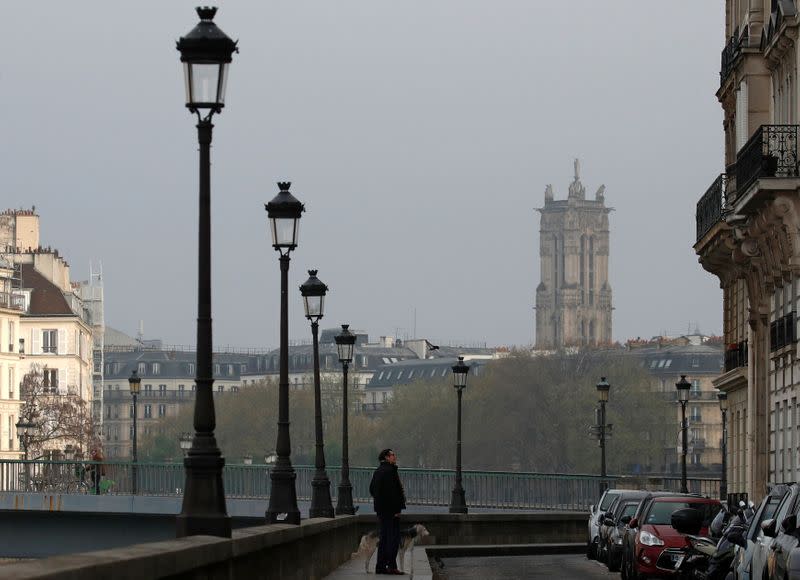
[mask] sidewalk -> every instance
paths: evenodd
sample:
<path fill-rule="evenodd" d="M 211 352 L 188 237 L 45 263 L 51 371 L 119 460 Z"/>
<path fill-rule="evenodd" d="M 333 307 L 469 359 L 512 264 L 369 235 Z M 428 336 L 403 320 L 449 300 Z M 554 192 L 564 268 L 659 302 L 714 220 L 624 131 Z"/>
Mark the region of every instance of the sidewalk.
<path fill-rule="evenodd" d="M 338 568 L 331 574 L 325 577 L 324 580 L 353 580 L 359 578 L 367 578 L 374 579 L 386 577 L 382 575 L 376 576 L 374 573 L 377 550 L 371 558 L 369 568 L 369 573 L 365 572 L 365 563 L 363 558 L 353 559 L 347 562 Z M 403 578 L 419 580 L 431 580 L 432 576 L 432 572 L 426 555 L 425 546 L 417 546 L 413 551 L 413 556 L 410 552 L 405 554 L 405 576 L 395 576 L 398 578 Z M 413 557 L 414 574 L 410 574 Z"/>

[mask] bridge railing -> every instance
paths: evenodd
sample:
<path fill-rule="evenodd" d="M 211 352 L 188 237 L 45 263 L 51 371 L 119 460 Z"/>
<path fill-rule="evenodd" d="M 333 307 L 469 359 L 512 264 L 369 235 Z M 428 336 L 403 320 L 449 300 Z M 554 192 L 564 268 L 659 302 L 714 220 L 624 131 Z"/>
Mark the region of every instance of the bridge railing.
<path fill-rule="evenodd" d="M 668 476 L 608 476 L 603 480 L 600 476 L 580 474 L 553 474 L 487 471 L 463 471 L 463 481 L 468 505 L 472 507 L 504 509 L 584 509 L 597 501 L 602 492 L 604 481 L 611 487 L 679 491 L 681 478 Z M 158 496 L 182 496 L 185 482 L 184 466 L 180 463 L 158 463 L 47 461 L 0 460 L 0 492 L 95 493 L 95 473 L 101 473 L 99 484 L 101 493 L 132 494 L 136 478 L 136 494 Z M 448 506 L 455 477 L 454 470 L 400 468 L 408 505 Z M 233 498 L 268 498 L 270 489 L 270 465 L 225 465 L 223 476 L 226 496 Z M 374 467 L 352 467 L 350 473 L 354 502 L 370 502 L 369 485 Z M 315 471 L 314 466 L 295 466 L 297 496 L 300 501 L 311 500 L 311 484 Z M 689 491 L 712 497 L 719 497 L 719 478 L 689 478 Z M 334 499 L 341 477 L 340 467 L 327 467 Z"/>

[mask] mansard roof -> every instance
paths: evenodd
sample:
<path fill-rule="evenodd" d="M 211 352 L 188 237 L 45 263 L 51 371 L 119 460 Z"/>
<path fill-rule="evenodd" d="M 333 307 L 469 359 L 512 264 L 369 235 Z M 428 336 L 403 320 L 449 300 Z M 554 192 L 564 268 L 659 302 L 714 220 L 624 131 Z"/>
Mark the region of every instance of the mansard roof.
<path fill-rule="evenodd" d="M 29 308 L 27 315 L 34 316 L 77 316 L 70 307 L 62 291 L 34 268 L 32 264 L 22 264 L 22 288 L 31 290 L 31 296 Z"/>

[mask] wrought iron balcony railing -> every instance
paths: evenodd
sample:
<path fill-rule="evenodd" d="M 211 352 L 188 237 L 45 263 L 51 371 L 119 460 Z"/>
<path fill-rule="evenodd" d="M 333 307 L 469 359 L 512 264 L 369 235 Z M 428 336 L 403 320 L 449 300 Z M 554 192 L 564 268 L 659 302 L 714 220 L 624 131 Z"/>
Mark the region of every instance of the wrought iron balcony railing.
<path fill-rule="evenodd" d="M 793 344 L 797 341 L 796 332 L 796 313 L 793 311 L 788 314 L 774 321 L 770 325 L 770 351 L 773 352 L 782 348 L 788 345 Z"/>
<path fill-rule="evenodd" d="M 748 341 L 745 340 L 729 346 L 725 353 L 725 371 L 728 372 L 737 368 L 748 366 Z"/>
<path fill-rule="evenodd" d="M 800 174 L 798 170 L 798 134 L 800 130 L 800 125 L 762 125 L 755 132 L 737 155 L 736 172 L 737 194 L 746 193 L 747 188 L 757 179 L 771 177 L 796 177 Z"/>
<path fill-rule="evenodd" d="M 727 175 L 723 173 L 718 176 L 698 202 L 696 209 L 697 240 L 700 240 L 722 217 L 723 209 L 726 202 L 726 197 L 728 180 Z"/>
<path fill-rule="evenodd" d="M 720 84 L 724 83 L 727 78 L 735 67 L 737 60 L 741 54 L 741 41 L 739 38 L 739 29 L 737 28 L 722 51 L 721 55 Z"/>

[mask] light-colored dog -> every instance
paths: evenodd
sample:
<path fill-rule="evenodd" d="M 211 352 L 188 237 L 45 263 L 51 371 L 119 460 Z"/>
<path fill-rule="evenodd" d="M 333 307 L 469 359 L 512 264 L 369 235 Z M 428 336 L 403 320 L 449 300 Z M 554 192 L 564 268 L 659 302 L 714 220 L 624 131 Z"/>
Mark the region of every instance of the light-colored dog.
<path fill-rule="evenodd" d="M 411 556 L 411 574 L 413 574 L 413 550 L 416 544 L 424 537 L 430 535 L 427 529 L 421 524 L 416 524 L 408 528 L 400 531 L 400 542 L 397 555 L 399 564 L 399 570 L 404 571 L 405 553 L 410 550 Z M 351 556 L 354 558 L 365 557 L 365 572 L 370 573 L 369 567 L 370 561 L 379 544 L 379 535 L 378 531 L 373 531 L 362 536 L 358 550 Z"/>

